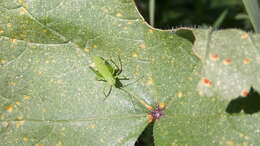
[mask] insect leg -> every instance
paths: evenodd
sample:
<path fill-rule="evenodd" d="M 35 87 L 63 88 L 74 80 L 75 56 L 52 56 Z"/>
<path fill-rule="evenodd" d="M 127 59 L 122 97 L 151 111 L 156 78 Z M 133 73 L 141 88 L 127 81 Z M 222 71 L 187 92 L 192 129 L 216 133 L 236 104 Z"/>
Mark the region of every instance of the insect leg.
<path fill-rule="evenodd" d="M 140 78 L 134 81 L 123 86 L 124 87 L 126 87 L 137 82 L 143 78 L 144 77 L 140 77 Z M 127 80 L 126 78 L 125 80 Z M 123 79 L 124 79 L 124 78 L 123 77 Z"/>
<path fill-rule="evenodd" d="M 112 86 L 110 86 L 109 89 L 108 93 L 106 95 L 105 91 L 105 87 L 103 88 L 103 92 L 105 96 L 105 98 L 103 100 L 105 101 L 110 94 L 112 90 Z"/>
<path fill-rule="evenodd" d="M 131 100 L 131 104 L 132 104 L 135 111 L 136 111 L 136 109 L 134 103 L 134 95 L 133 95 L 128 91 L 126 89 L 120 88 L 120 89 L 129 95 L 131 99 L 129 100 Z"/>

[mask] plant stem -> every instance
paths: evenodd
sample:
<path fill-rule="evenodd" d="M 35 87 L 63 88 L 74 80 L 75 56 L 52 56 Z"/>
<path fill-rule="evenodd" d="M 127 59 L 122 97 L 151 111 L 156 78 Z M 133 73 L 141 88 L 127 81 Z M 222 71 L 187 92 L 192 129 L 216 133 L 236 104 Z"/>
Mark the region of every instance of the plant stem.
<path fill-rule="evenodd" d="M 149 16 L 150 20 L 148 21 L 150 21 L 150 25 L 153 26 L 154 26 L 154 22 L 155 10 L 155 0 L 149 0 Z"/>
<path fill-rule="evenodd" d="M 260 33 L 260 12 L 259 5 L 257 0 L 243 0 L 243 2 L 245 6 L 247 12 L 250 18 L 252 24 L 256 33 Z"/>

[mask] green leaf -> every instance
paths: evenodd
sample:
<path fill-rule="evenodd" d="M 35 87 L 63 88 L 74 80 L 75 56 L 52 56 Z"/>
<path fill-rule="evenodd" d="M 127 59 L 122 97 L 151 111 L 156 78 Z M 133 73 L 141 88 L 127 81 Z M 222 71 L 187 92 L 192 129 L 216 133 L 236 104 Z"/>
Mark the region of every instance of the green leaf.
<path fill-rule="evenodd" d="M 203 145 L 239 143 L 259 145 L 259 114 L 248 115 L 241 113 L 234 115 L 229 114 L 225 111 L 228 106 L 228 101 L 216 94 L 212 97 L 198 96 L 197 87 L 203 75 L 200 70 L 205 70 L 205 64 L 203 58 L 198 59 L 193 52 L 191 42 L 169 31 L 161 31 L 148 27 L 144 21 L 139 15 L 132 0 L 112 0 L 108 2 L 101 0 L 77 0 L 73 1 L 67 0 L 34 1 L 20 0 L 8 0 L 0 3 L 0 101 L 0 145 L 33 145 L 37 146 L 54 145 L 58 146 L 63 145 L 133 145 L 148 123 L 146 116 L 150 112 L 140 101 L 154 107 L 159 103 L 166 103 L 165 115 L 155 123 L 154 130 L 155 145 L 184 144 Z M 88 68 L 92 63 L 90 58 L 94 55 L 101 56 L 107 59 L 116 59 L 118 54 L 122 58 L 123 70 L 122 74 L 131 80 L 122 82 L 125 85 L 139 79 L 137 83 L 128 86 L 126 90 L 135 95 L 133 106 L 129 95 L 121 90 L 114 88 L 108 98 L 104 102 L 103 88 L 107 87 L 106 82 L 95 81 L 95 74 Z M 206 50 L 204 45 L 207 35 L 201 41 L 197 34 L 208 34 L 202 30 L 194 30 L 196 42 L 202 45 L 196 53 Z M 252 113 L 259 111 L 257 104 Z M 193 37 L 188 37 L 193 41 Z"/>
<path fill-rule="evenodd" d="M 260 86 L 260 67 L 259 69 L 260 61 L 260 56 L 259 51 L 260 45 L 259 41 L 260 36 L 238 30 L 221 30 L 219 31 L 201 30 L 198 29 L 193 31 L 195 35 L 196 41 L 193 48 L 196 53 L 203 63 L 202 77 L 201 81 L 198 86 L 199 92 L 204 95 L 211 96 L 219 95 L 225 99 L 231 99 L 240 96 L 247 96 L 249 92 L 251 87 L 256 88 L 259 92 Z"/>

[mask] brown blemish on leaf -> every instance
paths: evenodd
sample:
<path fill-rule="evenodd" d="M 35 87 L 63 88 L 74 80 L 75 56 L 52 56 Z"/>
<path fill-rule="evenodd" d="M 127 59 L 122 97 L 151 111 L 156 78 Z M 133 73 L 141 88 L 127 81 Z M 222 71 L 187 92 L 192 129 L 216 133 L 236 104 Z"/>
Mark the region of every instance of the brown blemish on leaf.
<path fill-rule="evenodd" d="M 139 47 L 143 49 L 146 48 L 145 44 L 140 44 Z"/>
<path fill-rule="evenodd" d="M 248 89 L 243 89 L 241 93 L 241 96 L 245 97 L 248 96 L 249 92 Z"/>
<path fill-rule="evenodd" d="M 217 61 L 219 58 L 218 54 L 210 54 L 210 59 L 213 61 Z"/>
<path fill-rule="evenodd" d="M 5 110 L 8 112 L 12 112 L 14 107 L 12 106 L 14 105 L 9 105 L 5 107 Z"/>
<path fill-rule="evenodd" d="M 243 60 L 244 65 L 245 64 L 248 64 L 252 61 L 250 59 L 246 58 Z"/>
<path fill-rule="evenodd" d="M 232 63 L 232 60 L 228 58 L 224 60 L 223 59 L 223 64 L 226 65 L 228 65 Z"/>
<path fill-rule="evenodd" d="M 212 81 L 206 78 L 203 78 L 202 81 L 203 84 L 209 87 L 212 86 Z"/>
<path fill-rule="evenodd" d="M 249 34 L 247 33 L 245 33 L 241 35 L 241 38 L 244 39 L 248 39 L 249 38 Z"/>
<path fill-rule="evenodd" d="M 4 33 L 4 31 L 0 29 L 0 34 L 3 33 Z"/>

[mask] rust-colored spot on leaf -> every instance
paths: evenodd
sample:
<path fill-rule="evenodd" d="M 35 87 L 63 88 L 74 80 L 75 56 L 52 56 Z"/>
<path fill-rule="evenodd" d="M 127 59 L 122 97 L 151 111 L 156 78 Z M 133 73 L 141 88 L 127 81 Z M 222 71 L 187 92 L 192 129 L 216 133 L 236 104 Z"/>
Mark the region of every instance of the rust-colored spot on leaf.
<path fill-rule="evenodd" d="M 228 58 L 224 60 L 223 59 L 223 64 L 228 65 L 232 63 L 232 60 Z"/>
<path fill-rule="evenodd" d="M 210 59 L 213 61 L 217 61 L 219 59 L 219 55 L 217 54 L 210 54 Z"/>
<path fill-rule="evenodd" d="M 244 65 L 245 64 L 248 64 L 252 61 L 250 59 L 246 58 L 243 60 Z"/>
<path fill-rule="evenodd" d="M 241 96 L 245 97 L 249 95 L 249 91 L 247 89 L 243 89 L 241 93 Z"/>
<path fill-rule="evenodd" d="M 248 39 L 249 38 L 249 34 L 247 33 L 245 33 L 241 35 L 241 38 L 244 39 Z"/>
<path fill-rule="evenodd" d="M 206 78 L 203 78 L 202 80 L 203 84 L 210 87 L 211 85 L 212 87 L 212 81 Z"/>

